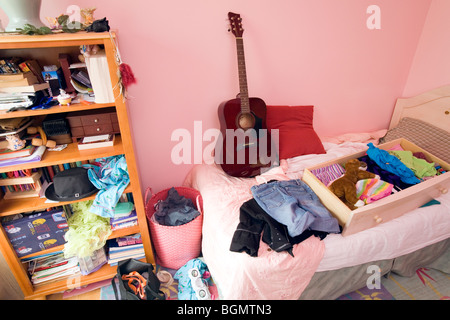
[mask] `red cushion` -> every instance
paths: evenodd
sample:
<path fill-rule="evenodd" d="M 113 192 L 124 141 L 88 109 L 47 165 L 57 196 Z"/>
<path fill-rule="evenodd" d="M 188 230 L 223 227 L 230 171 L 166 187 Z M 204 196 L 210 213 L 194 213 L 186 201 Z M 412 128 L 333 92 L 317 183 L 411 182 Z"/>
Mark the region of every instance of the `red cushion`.
<path fill-rule="evenodd" d="M 307 154 L 322 154 L 326 152 L 318 136 L 313 127 L 313 114 L 314 106 L 267 106 L 266 124 L 269 131 L 275 129 L 279 129 L 279 160 Z"/>

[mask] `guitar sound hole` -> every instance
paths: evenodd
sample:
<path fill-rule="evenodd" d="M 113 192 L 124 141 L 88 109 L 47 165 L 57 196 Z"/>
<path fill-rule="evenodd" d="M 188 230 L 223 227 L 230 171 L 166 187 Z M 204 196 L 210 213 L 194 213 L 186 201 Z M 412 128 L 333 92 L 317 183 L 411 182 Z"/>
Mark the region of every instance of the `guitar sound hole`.
<path fill-rule="evenodd" d="M 244 130 L 244 131 L 251 128 L 254 128 L 255 123 L 255 119 L 253 115 L 250 113 L 243 113 L 238 116 L 237 123 L 237 127 L 238 127 Z"/>

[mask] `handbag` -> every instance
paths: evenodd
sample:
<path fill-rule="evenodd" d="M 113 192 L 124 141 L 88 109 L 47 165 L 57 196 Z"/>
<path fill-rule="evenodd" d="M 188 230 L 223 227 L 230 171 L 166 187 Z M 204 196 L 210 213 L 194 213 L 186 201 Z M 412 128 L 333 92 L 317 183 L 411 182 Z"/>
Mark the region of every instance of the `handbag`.
<path fill-rule="evenodd" d="M 165 296 L 163 292 L 159 290 L 160 288 L 160 282 L 153 271 L 153 265 L 148 263 L 142 262 L 136 259 L 130 258 L 130 259 L 119 261 L 117 269 L 117 273 L 113 278 L 111 282 L 114 292 L 116 300 L 165 300 Z M 116 287 L 116 279 L 118 279 L 118 284 Z M 148 275 L 145 277 L 146 272 Z"/>

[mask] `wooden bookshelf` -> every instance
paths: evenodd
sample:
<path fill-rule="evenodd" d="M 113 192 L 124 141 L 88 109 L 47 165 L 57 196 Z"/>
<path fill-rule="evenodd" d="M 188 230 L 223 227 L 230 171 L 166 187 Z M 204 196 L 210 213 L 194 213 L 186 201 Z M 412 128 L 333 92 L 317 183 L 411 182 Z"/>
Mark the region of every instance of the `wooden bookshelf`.
<path fill-rule="evenodd" d="M 50 166 L 60 164 L 62 163 L 62 159 L 64 159 L 63 163 L 67 163 L 87 160 L 96 158 L 107 157 L 124 154 L 124 150 L 121 135 L 116 135 L 115 141 L 113 146 L 86 150 L 78 150 L 77 143 L 70 143 L 63 151 L 50 151 L 46 150 L 41 161 L 4 167 L 0 167 L 0 173 L 5 172 L 19 170 L 29 168 L 37 168 Z"/>
<path fill-rule="evenodd" d="M 39 210 L 44 210 L 51 207 L 60 206 L 83 201 L 91 200 L 95 199 L 96 194 L 87 197 L 80 200 L 73 201 L 55 202 L 51 202 L 44 198 L 35 197 L 19 199 L 0 199 L 0 208 L 2 208 L 0 213 L 0 217 L 4 217 L 28 211 Z M 130 185 L 125 189 L 124 193 L 132 193 L 132 186 Z"/>
<path fill-rule="evenodd" d="M 132 194 L 138 219 L 138 225 L 112 232 L 111 238 L 140 233 L 142 238 L 146 258 L 142 260 L 153 264 L 155 263 L 146 216 L 142 192 L 128 117 L 127 106 L 119 90 L 118 83 L 117 66 L 114 55 L 114 46 L 109 32 L 97 33 L 76 32 L 72 34 L 64 33 L 41 36 L 11 35 L 0 34 L 0 57 L 11 57 L 15 56 L 38 60 L 42 65 L 51 64 L 58 64 L 58 53 L 67 53 L 74 57 L 78 55 L 80 46 L 96 44 L 104 46 L 115 99 L 114 103 L 95 104 L 75 104 L 68 106 L 56 106 L 46 109 L 6 112 L 0 112 L 0 119 L 23 117 L 32 117 L 40 120 L 47 115 L 52 114 L 114 107 L 117 114 L 120 130 L 120 134 L 116 135 L 114 146 L 80 151 L 75 143 L 69 144 L 67 148 L 61 151 L 50 151 L 46 150 L 41 161 L 5 167 L 0 167 L 0 173 L 24 169 L 41 168 L 55 165 L 125 154 L 130 182 L 125 192 Z M 0 226 L 0 248 L 3 255 L 24 294 L 25 299 L 45 298 L 46 295 L 70 289 L 72 285 L 81 286 L 111 278 L 116 274 L 116 267 L 107 265 L 103 266 L 100 270 L 86 276 L 79 276 L 71 282 L 66 279 L 41 285 L 33 286 L 22 262 L 17 256 L 2 226 Z M 50 203 L 46 203 L 46 199 L 37 198 L 12 199 L 8 200 L 0 196 L 0 218 L 14 214 L 39 210 L 71 203 L 76 201 Z M 62 250 L 61 246 L 34 253 L 37 255 Z M 95 199 L 94 195 L 80 201 Z M 114 31 L 111 36 L 116 37 Z"/>

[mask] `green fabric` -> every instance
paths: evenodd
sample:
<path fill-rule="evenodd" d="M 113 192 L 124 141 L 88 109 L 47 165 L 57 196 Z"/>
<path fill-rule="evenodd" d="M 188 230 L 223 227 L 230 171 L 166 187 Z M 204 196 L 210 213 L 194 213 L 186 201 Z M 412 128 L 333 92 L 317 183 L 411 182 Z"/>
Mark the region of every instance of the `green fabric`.
<path fill-rule="evenodd" d="M 71 204 L 73 215 L 68 219 L 69 229 L 65 234 L 66 242 L 63 251 L 66 258 L 77 256 L 81 258 L 89 257 L 97 250 L 104 246 L 109 235 L 112 233 L 110 225 L 109 218 L 103 218 L 89 211 L 89 209 L 92 204 L 93 200 L 88 200 L 90 201 L 78 202 Z"/>
<path fill-rule="evenodd" d="M 422 178 L 428 176 L 434 176 L 437 172 L 435 166 L 434 168 L 434 163 L 430 163 L 423 159 L 420 159 L 414 156 L 411 151 L 405 151 L 395 150 L 393 151 L 389 151 L 389 153 L 395 156 L 403 163 L 409 168 L 413 171 L 417 178 Z"/>

